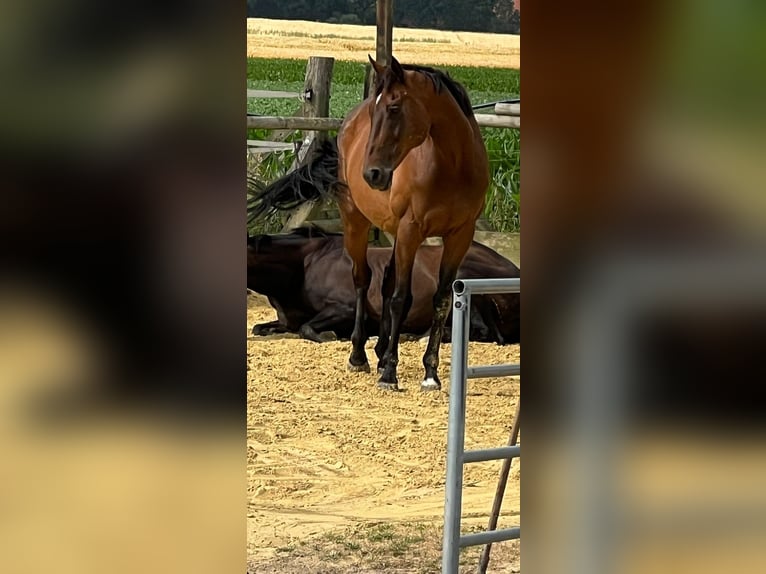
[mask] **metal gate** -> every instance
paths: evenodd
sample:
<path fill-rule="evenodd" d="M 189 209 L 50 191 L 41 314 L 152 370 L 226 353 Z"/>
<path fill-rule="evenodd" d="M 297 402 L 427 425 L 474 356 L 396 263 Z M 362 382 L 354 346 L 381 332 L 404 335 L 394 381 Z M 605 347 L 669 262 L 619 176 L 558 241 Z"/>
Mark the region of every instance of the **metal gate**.
<path fill-rule="evenodd" d="M 451 374 L 446 473 L 445 517 L 442 558 L 442 574 L 457 574 L 460 548 L 520 538 L 520 527 L 461 535 L 463 465 L 469 463 L 520 457 L 520 446 L 512 446 L 466 451 L 464 445 L 466 402 L 466 379 L 477 378 L 511 376 L 520 374 L 520 364 L 490 365 L 469 367 L 467 357 L 470 322 L 470 302 L 472 294 L 520 293 L 520 278 L 506 279 L 468 279 L 454 281 L 453 288 Z"/>

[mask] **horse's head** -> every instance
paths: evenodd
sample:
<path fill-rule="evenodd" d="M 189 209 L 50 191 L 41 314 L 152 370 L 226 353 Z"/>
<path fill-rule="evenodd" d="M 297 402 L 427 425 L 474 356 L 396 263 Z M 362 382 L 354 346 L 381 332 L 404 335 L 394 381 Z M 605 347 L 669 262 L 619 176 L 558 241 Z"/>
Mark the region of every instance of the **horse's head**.
<path fill-rule="evenodd" d="M 405 71 L 398 61 L 392 57 L 390 66 L 380 66 L 370 56 L 370 60 L 377 77 L 374 103 L 370 105 L 371 128 L 366 150 L 363 177 L 370 187 L 380 190 L 386 190 L 390 188 L 394 171 L 410 150 L 420 145 L 425 139 L 430 129 L 429 114 L 422 96 L 426 86 L 421 75 Z"/>

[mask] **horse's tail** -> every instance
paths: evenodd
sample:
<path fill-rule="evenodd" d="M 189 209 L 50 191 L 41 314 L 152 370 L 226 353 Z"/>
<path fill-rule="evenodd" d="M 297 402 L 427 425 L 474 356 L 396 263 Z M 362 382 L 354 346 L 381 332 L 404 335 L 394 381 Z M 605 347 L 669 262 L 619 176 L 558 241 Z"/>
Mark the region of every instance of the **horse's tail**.
<path fill-rule="evenodd" d="M 248 200 L 248 220 L 253 220 L 277 211 L 290 210 L 305 202 L 333 198 L 340 183 L 338 179 L 338 150 L 335 138 L 327 138 L 313 146 L 299 167 L 265 187 L 251 180 L 249 184 L 251 196 Z"/>

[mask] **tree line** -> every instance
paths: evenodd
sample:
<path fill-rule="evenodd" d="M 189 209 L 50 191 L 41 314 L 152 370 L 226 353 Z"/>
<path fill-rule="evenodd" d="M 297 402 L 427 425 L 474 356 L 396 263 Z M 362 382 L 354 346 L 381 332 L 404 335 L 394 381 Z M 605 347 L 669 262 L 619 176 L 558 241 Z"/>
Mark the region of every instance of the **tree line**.
<path fill-rule="evenodd" d="M 397 27 L 414 28 L 427 28 L 444 30 L 507 33 L 520 34 L 520 16 L 514 5 L 514 0 L 422 0 L 415 2 L 404 0 L 394 1 L 394 22 Z M 248 17 L 311 21 L 350 24 L 376 24 L 376 0 L 247 0 L 247 11 Z"/>

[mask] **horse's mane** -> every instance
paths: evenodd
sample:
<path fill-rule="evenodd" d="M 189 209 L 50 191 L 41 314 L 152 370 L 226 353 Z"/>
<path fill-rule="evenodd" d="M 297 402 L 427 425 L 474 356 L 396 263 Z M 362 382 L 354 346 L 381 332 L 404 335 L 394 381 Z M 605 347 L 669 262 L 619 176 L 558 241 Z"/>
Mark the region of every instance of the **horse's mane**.
<path fill-rule="evenodd" d="M 437 93 L 440 93 L 445 86 L 457 103 L 465 115 L 470 118 L 474 116 L 473 110 L 469 95 L 463 86 L 458 82 L 450 77 L 448 73 L 431 67 L 418 65 L 402 64 L 401 67 L 405 70 L 418 72 L 429 78 L 432 82 Z M 380 94 L 384 89 L 389 88 L 391 84 L 403 82 L 403 78 L 398 77 L 394 71 L 392 66 L 388 66 L 382 77 L 377 78 L 375 91 L 375 95 Z"/>

